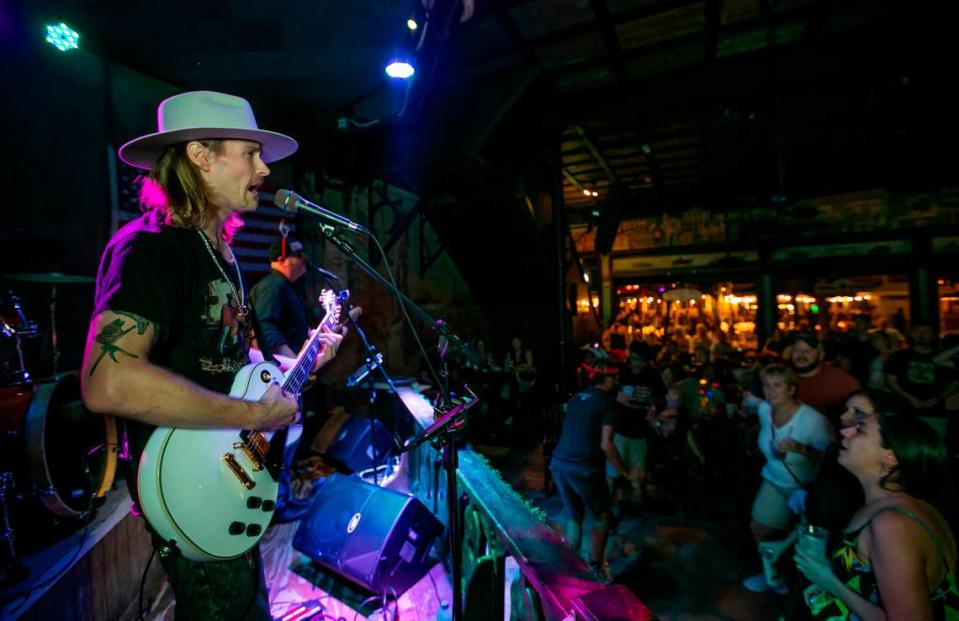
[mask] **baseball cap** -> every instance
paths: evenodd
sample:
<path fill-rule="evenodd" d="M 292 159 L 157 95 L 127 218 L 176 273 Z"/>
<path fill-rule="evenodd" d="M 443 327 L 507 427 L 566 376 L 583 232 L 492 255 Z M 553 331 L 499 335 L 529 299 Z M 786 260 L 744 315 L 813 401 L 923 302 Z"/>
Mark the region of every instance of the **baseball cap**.
<path fill-rule="evenodd" d="M 305 248 L 302 242 L 292 237 L 286 237 L 286 255 L 305 255 Z M 271 262 L 276 261 L 283 253 L 282 243 L 284 242 L 282 238 L 275 241 L 270 247 L 268 253 L 268 260 Z"/>

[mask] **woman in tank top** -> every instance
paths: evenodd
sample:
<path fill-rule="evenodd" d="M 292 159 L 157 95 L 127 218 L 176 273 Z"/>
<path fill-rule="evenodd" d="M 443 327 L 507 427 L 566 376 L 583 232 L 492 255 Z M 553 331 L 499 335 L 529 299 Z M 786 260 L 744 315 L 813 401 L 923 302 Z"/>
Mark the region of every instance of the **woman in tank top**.
<path fill-rule="evenodd" d="M 951 497 L 946 489 L 946 450 L 936 433 L 921 419 L 904 415 L 874 414 L 867 416 L 854 427 L 844 429 L 838 461 L 860 481 L 866 502 L 853 516 L 831 558 L 812 558 L 801 551 L 796 554 L 797 566 L 814 584 L 806 590 L 805 598 L 815 619 L 943 620 L 959 618 L 959 593 L 956 582 L 956 543 L 947 521 L 934 504 Z"/>

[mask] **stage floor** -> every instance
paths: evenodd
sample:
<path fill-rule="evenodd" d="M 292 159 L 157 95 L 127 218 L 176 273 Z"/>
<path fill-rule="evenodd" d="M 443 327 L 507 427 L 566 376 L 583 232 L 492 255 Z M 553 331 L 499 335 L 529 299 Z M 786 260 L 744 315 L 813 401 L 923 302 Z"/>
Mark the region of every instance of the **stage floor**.
<path fill-rule="evenodd" d="M 271 612 L 274 619 L 288 621 L 307 621 L 311 619 L 329 618 L 320 616 L 321 612 L 338 620 L 350 621 L 394 619 L 392 602 L 389 608 L 391 614 L 383 615 L 378 601 L 362 608 L 357 600 L 360 596 L 353 592 L 345 593 L 343 588 L 335 588 L 336 595 L 317 586 L 299 574 L 310 572 L 303 569 L 308 562 L 307 558 L 297 554 L 292 565 L 279 575 L 279 587 L 271 591 Z M 399 617 L 405 621 L 434 621 L 445 617 L 440 614 L 441 604 L 446 604 L 445 611 L 448 615 L 449 604 L 452 600 L 451 584 L 442 563 L 436 562 L 430 572 L 399 597 L 398 605 Z M 145 618 L 149 621 L 174 621 L 174 600 L 168 585 L 164 582 L 156 604 Z"/>

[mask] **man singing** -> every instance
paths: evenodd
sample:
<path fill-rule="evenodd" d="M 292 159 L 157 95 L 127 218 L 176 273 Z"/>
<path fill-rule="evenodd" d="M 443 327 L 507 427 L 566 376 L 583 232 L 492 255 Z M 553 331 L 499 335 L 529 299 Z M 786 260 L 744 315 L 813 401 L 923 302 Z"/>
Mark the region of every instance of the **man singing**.
<path fill-rule="evenodd" d="M 100 263 L 95 303 L 81 372 L 84 404 L 92 410 L 126 419 L 132 463 L 136 465 L 154 426 L 275 430 L 296 420 L 297 397 L 271 385 L 257 403 L 228 397 L 234 374 L 249 361 L 250 304 L 242 275 L 229 243 L 239 223 L 237 215 L 257 209 L 259 188 L 270 171 L 266 164 L 289 156 L 298 148 L 295 139 L 258 128 L 249 103 L 240 97 L 206 91 L 183 93 L 163 101 L 158 108 L 158 131 L 127 142 L 118 153 L 128 165 L 151 171 L 140 187 L 145 214 L 121 228 L 108 243 Z M 176 597 L 176 618 L 271 619 L 257 550 L 227 561 L 195 562 L 184 558 L 154 534 L 154 542 Z M 325 333 L 320 336 L 323 346 L 314 366 L 314 371 L 334 357 L 341 336 Z"/>

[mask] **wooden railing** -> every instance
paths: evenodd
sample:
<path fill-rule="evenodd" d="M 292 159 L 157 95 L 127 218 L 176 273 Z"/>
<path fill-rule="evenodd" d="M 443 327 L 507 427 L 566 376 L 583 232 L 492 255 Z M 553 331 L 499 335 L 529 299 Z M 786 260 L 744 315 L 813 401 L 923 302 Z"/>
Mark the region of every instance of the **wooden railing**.
<path fill-rule="evenodd" d="M 532 507 L 504 481 L 482 456 L 472 450 L 462 449 L 459 453 L 457 483 L 464 534 L 462 552 L 464 606 L 466 619 L 486 619 L 561 620 L 569 618 L 572 611 L 601 607 L 618 611 L 616 618 L 643 621 L 656 618 L 641 602 L 624 588 L 608 588 L 546 523 L 543 515 Z M 409 457 L 407 473 L 410 491 L 426 503 L 443 522 L 447 524 L 445 472 L 439 466 L 437 451 L 428 445 L 423 445 Z M 422 396 L 409 388 L 400 388 L 400 397 L 423 429 L 433 421 L 433 410 Z M 507 558 L 513 559 L 518 566 L 520 576 L 510 586 L 510 616 L 504 617 Z"/>

